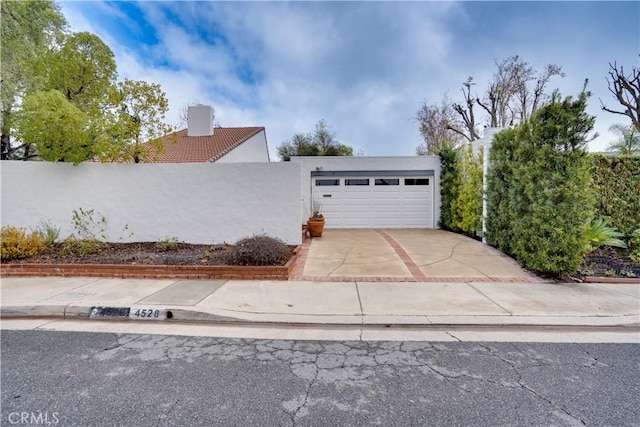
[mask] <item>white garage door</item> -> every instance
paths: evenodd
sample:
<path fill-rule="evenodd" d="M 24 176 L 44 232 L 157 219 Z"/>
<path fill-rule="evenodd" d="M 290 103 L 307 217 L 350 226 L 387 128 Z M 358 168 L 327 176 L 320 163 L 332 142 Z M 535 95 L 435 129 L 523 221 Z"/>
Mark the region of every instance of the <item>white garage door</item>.
<path fill-rule="evenodd" d="M 433 176 L 417 175 L 365 175 L 356 173 L 347 176 L 331 175 L 331 172 L 323 172 L 321 176 L 312 176 L 312 191 L 313 199 L 321 203 L 327 228 L 433 228 Z"/>

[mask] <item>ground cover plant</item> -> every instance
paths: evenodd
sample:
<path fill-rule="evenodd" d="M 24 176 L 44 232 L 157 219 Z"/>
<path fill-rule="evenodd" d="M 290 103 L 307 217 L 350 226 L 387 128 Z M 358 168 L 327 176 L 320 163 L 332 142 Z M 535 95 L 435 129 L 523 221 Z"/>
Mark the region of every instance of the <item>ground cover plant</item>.
<path fill-rule="evenodd" d="M 102 243 L 88 251 L 73 251 L 65 250 L 65 242 L 55 243 L 48 247 L 39 247 L 38 251 L 27 256 L 17 257 L 5 256 L 4 241 L 2 263 L 42 263 L 65 264 L 112 264 L 167 265 L 255 265 L 263 266 L 268 265 L 284 265 L 292 256 L 293 247 L 287 245 L 280 240 L 264 236 L 260 236 L 246 239 L 238 245 L 224 244 L 216 244 L 212 245 L 177 243 L 170 249 L 166 249 L 155 242 L 121 243 Z"/>
<path fill-rule="evenodd" d="M 92 211 L 80 210 L 74 211 L 72 224 L 77 232 L 58 242 L 60 229 L 44 221 L 33 231 L 11 226 L 2 226 L 1 247 L 1 262 L 6 263 L 90 264 L 193 265 L 233 265 L 256 266 L 277 266 L 286 264 L 293 254 L 293 248 L 278 239 L 263 235 L 242 239 L 234 245 L 228 243 L 216 244 L 190 244 L 179 241 L 177 237 L 167 237 L 157 242 L 139 242 L 135 243 L 107 242 L 105 234 L 107 219 Z"/>

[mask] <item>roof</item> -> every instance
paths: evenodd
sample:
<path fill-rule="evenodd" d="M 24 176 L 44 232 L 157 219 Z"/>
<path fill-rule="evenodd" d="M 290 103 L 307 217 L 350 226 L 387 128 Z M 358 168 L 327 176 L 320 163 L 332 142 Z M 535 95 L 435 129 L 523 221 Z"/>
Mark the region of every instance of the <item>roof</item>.
<path fill-rule="evenodd" d="M 213 135 L 207 136 L 187 136 L 187 129 L 178 131 L 163 137 L 165 151 L 151 161 L 157 163 L 185 163 L 212 162 L 217 160 L 252 137 L 265 129 L 264 127 L 239 127 L 237 128 L 214 128 Z"/>

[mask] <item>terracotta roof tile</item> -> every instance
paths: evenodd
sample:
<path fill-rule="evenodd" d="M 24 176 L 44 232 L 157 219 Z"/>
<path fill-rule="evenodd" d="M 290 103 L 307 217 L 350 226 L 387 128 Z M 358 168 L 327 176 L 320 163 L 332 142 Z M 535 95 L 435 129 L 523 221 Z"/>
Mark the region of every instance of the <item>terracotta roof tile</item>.
<path fill-rule="evenodd" d="M 168 135 L 163 138 L 165 151 L 157 156 L 152 162 L 161 163 L 190 163 L 216 161 L 230 151 L 261 131 L 265 129 L 264 127 L 243 127 L 239 128 L 215 128 L 213 135 L 207 136 L 191 137 L 187 136 L 187 128 Z"/>

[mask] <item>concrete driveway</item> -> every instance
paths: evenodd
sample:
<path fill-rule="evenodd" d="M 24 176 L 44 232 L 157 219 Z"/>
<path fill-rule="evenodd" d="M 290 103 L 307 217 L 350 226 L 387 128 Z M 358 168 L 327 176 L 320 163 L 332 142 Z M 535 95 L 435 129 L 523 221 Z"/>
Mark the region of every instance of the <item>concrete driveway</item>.
<path fill-rule="evenodd" d="M 542 280 L 518 266 L 516 262 L 493 248 L 467 237 L 440 230 L 414 229 L 388 229 L 384 230 L 362 229 L 338 230 L 330 229 L 325 231 L 323 237 L 312 239 L 304 243 L 300 261 L 303 265 L 295 279 L 311 280 L 352 281 L 483 282 L 538 282 Z"/>

